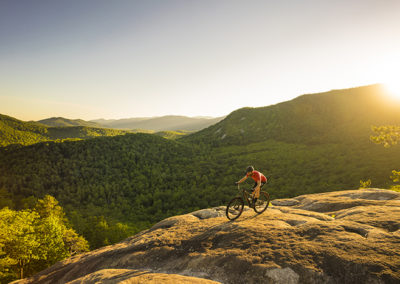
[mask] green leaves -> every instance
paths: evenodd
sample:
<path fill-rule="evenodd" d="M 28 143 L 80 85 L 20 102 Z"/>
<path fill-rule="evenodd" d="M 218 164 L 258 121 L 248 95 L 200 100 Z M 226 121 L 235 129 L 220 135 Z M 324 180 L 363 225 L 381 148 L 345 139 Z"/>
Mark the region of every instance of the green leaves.
<path fill-rule="evenodd" d="M 38 201 L 34 210 L 27 210 L 15 211 L 6 207 L 0 210 L 0 271 L 5 271 L 2 276 L 0 273 L 0 279 L 22 278 L 26 275 L 28 276 L 45 268 L 73 254 L 88 250 L 88 245 L 86 241 L 75 233 L 71 228 L 67 228 L 66 220 L 62 209 L 58 204 L 57 200 L 50 196 L 47 196 L 43 199 Z"/>
<path fill-rule="evenodd" d="M 369 188 L 371 185 L 371 180 L 369 179 L 365 181 L 361 180 L 360 181 L 360 188 L 362 189 Z"/>
<path fill-rule="evenodd" d="M 400 140 L 400 126 L 397 126 L 390 125 L 386 126 L 373 126 L 372 129 L 376 134 L 379 134 L 376 136 L 371 136 L 371 140 L 376 143 L 378 144 L 382 144 L 387 148 L 397 144 Z M 400 171 L 392 170 L 392 176 L 390 176 L 393 182 L 400 182 Z M 400 191 L 400 185 L 395 185 L 390 188 L 397 191 Z"/>
<path fill-rule="evenodd" d="M 51 217 L 54 217 L 58 219 L 63 220 L 65 215 L 61 206 L 58 205 L 58 201 L 53 197 L 49 195 L 46 195 L 43 199 L 39 199 L 36 204 L 35 209 L 35 210 L 41 217 L 43 219 Z"/>
<path fill-rule="evenodd" d="M 72 256 L 79 253 L 84 252 L 89 250 L 89 245 L 87 241 L 81 236 L 80 236 L 72 229 L 70 228 L 65 230 L 63 236 L 63 240 L 64 244 L 67 249 L 70 256 Z"/>
<path fill-rule="evenodd" d="M 371 136 L 370 139 L 375 143 L 379 144 L 383 144 L 386 148 L 397 144 L 400 140 L 400 126 L 396 126 L 390 125 L 388 126 L 372 126 L 372 130 L 378 135 L 376 136 Z"/>
<path fill-rule="evenodd" d="M 4 268 L 17 267 L 19 271 L 19 274 L 22 278 L 24 269 L 33 260 L 38 260 L 41 258 L 39 250 L 41 244 L 39 240 L 39 237 L 36 231 L 36 225 L 38 222 L 39 216 L 36 212 L 22 211 L 15 211 L 5 208 L 0 211 L 0 232 L 3 232 L 0 236 L 0 246 L 2 251 L 3 257 L 2 257 Z"/>
<path fill-rule="evenodd" d="M 390 177 L 394 183 L 399 183 L 394 185 L 390 188 L 393 190 L 400 192 L 400 171 L 393 170 L 392 173 L 393 175 Z"/>
<path fill-rule="evenodd" d="M 392 172 L 393 176 L 391 176 L 392 181 L 395 182 L 400 182 L 400 171 L 393 170 Z"/>

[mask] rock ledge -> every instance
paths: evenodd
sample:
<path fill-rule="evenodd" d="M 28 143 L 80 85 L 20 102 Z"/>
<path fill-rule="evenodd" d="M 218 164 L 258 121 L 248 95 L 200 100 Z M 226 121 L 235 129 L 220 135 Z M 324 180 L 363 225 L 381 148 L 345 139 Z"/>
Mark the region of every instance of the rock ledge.
<path fill-rule="evenodd" d="M 274 200 L 270 208 L 259 216 L 252 210 L 246 210 L 236 222 L 228 221 L 224 215 L 224 207 L 200 210 L 189 214 L 168 218 L 158 223 L 151 228 L 125 240 L 120 243 L 70 258 L 51 267 L 31 278 L 17 283 L 96 283 L 100 282 L 115 283 L 139 283 L 143 282 L 158 283 L 211 283 L 215 282 L 231 283 L 400 283 L 400 193 L 382 189 L 363 189 L 305 195 L 290 199 Z"/>

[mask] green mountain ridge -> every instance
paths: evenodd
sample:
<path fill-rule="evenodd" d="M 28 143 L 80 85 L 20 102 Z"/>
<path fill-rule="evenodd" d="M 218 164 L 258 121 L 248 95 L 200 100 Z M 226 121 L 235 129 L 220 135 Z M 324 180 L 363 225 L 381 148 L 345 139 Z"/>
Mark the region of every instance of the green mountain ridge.
<path fill-rule="evenodd" d="M 47 131 L 47 128 L 38 124 L 30 122 L 23 122 L 12 117 L 0 114 L 0 146 L 6 146 L 10 144 L 20 144 L 25 145 L 40 142 L 45 140 L 44 138 Z"/>
<path fill-rule="evenodd" d="M 341 90 L 335 90 L 324 93 L 303 95 L 289 101 L 270 106 L 255 108 L 242 108 L 231 113 L 225 119 L 218 123 L 182 139 L 188 142 L 201 142 L 216 145 L 244 145 L 263 141 L 269 139 L 285 142 L 307 144 L 351 142 L 363 138 L 368 139 L 372 125 L 391 124 L 400 124 L 400 103 L 391 101 L 380 84 Z"/>
<path fill-rule="evenodd" d="M 0 114 L 0 148 L 12 144 L 24 145 L 24 146 L 47 141 L 55 141 L 69 139 L 85 139 L 102 136 L 113 136 L 126 134 L 128 131 L 112 129 L 98 128 L 82 126 L 49 127 L 41 123 L 35 122 L 25 122 L 9 116 Z"/>
<path fill-rule="evenodd" d="M 79 126 L 84 126 L 89 127 L 100 128 L 104 127 L 101 124 L 80 119 L 69 119 L 61 117 L 53 117 L 45 119 L 37 121 L 40 123 L 50 127 L 58 127 Z"/>

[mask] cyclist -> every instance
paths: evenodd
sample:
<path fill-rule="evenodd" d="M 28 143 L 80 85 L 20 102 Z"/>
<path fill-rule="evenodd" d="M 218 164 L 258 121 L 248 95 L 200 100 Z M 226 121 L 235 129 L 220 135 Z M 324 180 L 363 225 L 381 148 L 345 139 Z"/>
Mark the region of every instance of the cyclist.
<path fill-rule="evenodd" d="M 249 177 L 251 177 L 255 182 L 254 186 L 253 187 L 252 199 L 253 199 L 252 205 L 254 208 L 255 203 L 259 197 L 261 188 L 266 182 L 267 184 L 267 179 L 261 172 L 254 170 L 254 166 L 248 166 L 246 170 L 246 174 L 242 179 L 235 183 L 235 184 L 239 184 L 243 182 Z"/>

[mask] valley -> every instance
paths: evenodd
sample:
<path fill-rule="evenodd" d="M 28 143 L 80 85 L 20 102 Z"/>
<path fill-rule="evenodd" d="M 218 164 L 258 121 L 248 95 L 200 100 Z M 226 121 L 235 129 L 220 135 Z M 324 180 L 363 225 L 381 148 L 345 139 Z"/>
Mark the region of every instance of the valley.
<path fill-rule="evenodd" d="M 268 182 L 265 188 L 273 198 L 289 198 L 304 194 L 319 193 L 360 188 L 360 181 L 372 180 L 371 187 L 389 188 L 394 184 L 389 178 L 393 169 L 399 169 L 400 147 L 385 148 L 370 141 L 372 125 L 400 125 L 400 107 L 394 104 L 387 104 L 378 84 L 363 87 L 302 96 L 291 101 L 261 108 L 245 108 L 235 111 L 216 124 L 189 135 L 168 139 L 152 134 L 127 132 L 111 129 L 102 129 L 103 133 L 86 126 L 54 127 L 45 127 L 31 123 L 21 123 L 14 119 L 2 116 L 7 126 L 2 126 L 2 142 L 5 147 L 0 148 L 0 185 L 1 205 L 17 210 L 30 208 L 36 199 L 49 195 L 53 196 L 60 202 L 72 227 L 89 242 L 91 250 L 115 243 L 149 228 L 156 223 L 168 217 L 187 213 L 206 208 L 223 206 L 238 192 L 233 183 L 242 177 L 247 166 L 252 165 L 267 176 Z M 83 129 L 86 135 L 76 135 L 77 129 Z M 48 137 L 65 139 L 49 142 Z M 11 138 L 3 133 L 14 133 Z M 12 141 L 20 144 L 9 145 Z M 64 132 L 56 136 L 57 131 Z"/>

